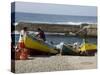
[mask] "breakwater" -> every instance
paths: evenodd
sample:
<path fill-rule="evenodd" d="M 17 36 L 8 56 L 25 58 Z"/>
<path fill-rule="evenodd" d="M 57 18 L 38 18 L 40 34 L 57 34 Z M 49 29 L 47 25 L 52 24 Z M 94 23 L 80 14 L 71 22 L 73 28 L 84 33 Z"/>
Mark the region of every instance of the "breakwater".
<path fill-rule="evenodd" d="M 31 31 L 37 31 L 37 28 L 41 28 L 43 31 L 53 33 L 67 33 L 67 34 L 71 32 L 75 34 L 76 33 L 80 30 L 87 26 L 88 26 L 87 31 L 87 35 L 90 36 L 97 36 L 97 25 L 95 24 L 87 24 L 75 25 L 61 24 L 54 24 L 40 23 L 32 23 L 20 22 L 20 24 L 19 22 L 17 26 L 16 24 L 15 30 L 19 31 L 24 27 L 28 27 L 28 30 Z M 80 35 L 83 33 L 83 32 L 79 33 L 77 34 Z"/>

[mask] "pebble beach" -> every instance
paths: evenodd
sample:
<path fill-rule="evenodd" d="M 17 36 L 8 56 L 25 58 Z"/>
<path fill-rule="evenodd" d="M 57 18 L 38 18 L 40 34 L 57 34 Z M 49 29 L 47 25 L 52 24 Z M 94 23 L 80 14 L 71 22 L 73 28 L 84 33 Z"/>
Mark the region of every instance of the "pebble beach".
<path fill-rule="evenodd" d="M 36 72 L 43 72 L 58 71 L 70 70 L 74 70 L 89 69 L 96 69 L 97 67 L 97 55 L 93 56 L 69 56 L 67 55 L 63 56 L 57 55 L 55 56 L 43 56 L 31 57 L 30 56 L 28 60 L 15 60 L 15 73 L 27 73 L 31 72 L 29 73 Z"/>

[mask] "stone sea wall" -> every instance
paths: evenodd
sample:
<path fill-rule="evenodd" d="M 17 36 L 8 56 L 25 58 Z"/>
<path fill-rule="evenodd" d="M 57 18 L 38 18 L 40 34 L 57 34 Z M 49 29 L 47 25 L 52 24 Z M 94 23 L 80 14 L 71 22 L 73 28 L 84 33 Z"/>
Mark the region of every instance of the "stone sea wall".
<path fill-rule="evenodd" d="M 37 31 L 37 28 L 41 28 L 44 32 L 57 33 L 70 33 L 68 32 L 76 33 L 80 30 L 87 26 L 88 26 L 87 30 L 87 34 L 90 36 L 97 36 L 97 25 L 95 24 L 89 24 L 75 25 L 71 25 L 65 24 L 67 25 L 63 24 L 53 24 L 39 23 L 30 23 L 20 22 L 20 24 L 19 22 L 17 26 L 16 24 L 15 30 L 19 31 L 24 27 L 28 27 L 28 30 L 31 31 Z M 79 34 L 79 35 L 83 33 L 82 32 L 80 33 Z"/>

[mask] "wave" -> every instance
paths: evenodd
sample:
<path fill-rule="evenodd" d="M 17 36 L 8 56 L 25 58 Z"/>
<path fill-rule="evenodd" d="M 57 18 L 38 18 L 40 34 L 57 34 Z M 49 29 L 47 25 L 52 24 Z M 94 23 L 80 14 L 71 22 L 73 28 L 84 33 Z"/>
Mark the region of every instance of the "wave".
<path fill-rule="evenodd" d="M 12 25 L 16 25 L 15 26 L 17 25 L 21 22 L 28 23 L 35 23 L 48 24 L 52 24 L 50 25 L 55 24 L 62 25 L 60 24 L 67 25 L 75 25 L 88 24 L 97 24 L 97 23 L 85 22 L 47 22 L 35 21 L 22 21 L 18 22 L 17 22 Z"/>
<path fill-rule="evenodd" d="M 85 22 L 58 22 L 55 24 L 61 24 L 72 25 L 76 25 L 87 24 L 95 24 L 97 23 Z"/>

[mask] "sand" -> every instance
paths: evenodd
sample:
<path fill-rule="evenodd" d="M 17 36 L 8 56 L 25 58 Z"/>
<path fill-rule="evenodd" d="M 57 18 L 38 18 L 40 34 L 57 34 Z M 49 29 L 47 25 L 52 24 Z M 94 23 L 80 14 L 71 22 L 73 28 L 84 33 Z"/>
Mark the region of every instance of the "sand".
<path fill-rule="evenodd" d="M 16 60 L 15 63 L 15 72 L 17 73 L 21 73 L 36 72 L 44 72 L 57 71 L 68 70 L 72 70 L 87 69 L 93 69 L 97 68 L 97 55 L 93 56 L 69 56 L 65 55 L 67 56 L 52 56 L 38 57 L 40 56 L 34 57 L 30 57 L 29 60 Z"/>

